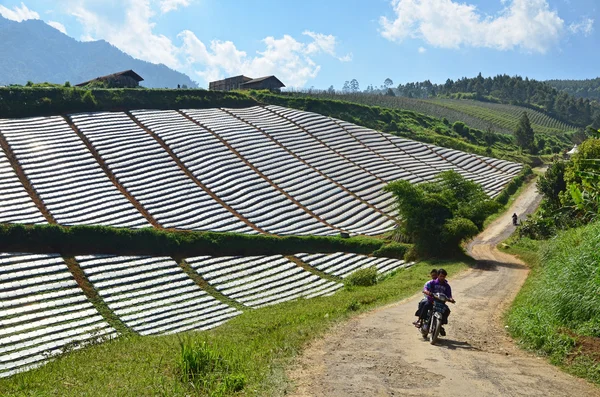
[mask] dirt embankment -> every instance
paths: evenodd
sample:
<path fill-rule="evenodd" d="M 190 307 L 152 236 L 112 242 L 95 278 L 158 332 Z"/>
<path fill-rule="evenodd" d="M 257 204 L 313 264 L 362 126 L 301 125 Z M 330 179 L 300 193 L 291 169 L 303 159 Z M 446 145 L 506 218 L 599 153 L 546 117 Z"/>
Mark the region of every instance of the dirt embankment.
<path fill-rule="evenodd" d="M 539 202 L 540 198 L 532 182 L 506 213 L 492 224 L 469 245 L 469 252 L 478 262 L 478 266 L 456 277 L 449 277 L 457 304 L 453 306 L 446 335 L 434 347 L 425 341 L 411 324 L 420 294 L 402 302 L 367 313 L 339 326 L 324 338 L 309 346 L 289 374 L 296 387 L 294 396 L 486 396 L 600 396 L 600 389 L 581 380 L 564 373 L 543 360 L 518 349 L 508 335 L 501 322 L 501 315 L 514 298 L 527 277 L 528 269 L 514 257 L 498 251 L 494 246 L 513 232 L 510 215 L 514 212 L 521 215 L 531 212 Z"/>

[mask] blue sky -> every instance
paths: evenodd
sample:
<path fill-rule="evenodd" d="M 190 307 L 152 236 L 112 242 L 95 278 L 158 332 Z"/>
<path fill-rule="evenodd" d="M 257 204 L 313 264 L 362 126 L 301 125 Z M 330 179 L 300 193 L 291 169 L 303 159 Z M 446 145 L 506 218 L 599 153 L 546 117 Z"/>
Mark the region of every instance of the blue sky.
<path fill-rule="evenodd" d="M 555 78 L 581 79 L 598 77 L 600 62 L 600 33 L 596 27 L 600 11 L 595 0 L 308 0 L 294 2 L 289 0 L 57 0 L 0 0 L 0 14 L 12 20 L 41 19 L 77 40 L 104 39 L 136 58 L 164 64 L 187 74 L 205 88 L 210 80 L 240 74 L 256 77 L 275 73 L 287 86 L 341 89 L 345 80 L 357 79 L 362 90 L 369 84 L 379 87 L 388 76 L 395 84 L 428 79 L 437 84 L 449 78 L 471 77 L 480 72 L 485 76 L 503 73 L 526 76 L 540 80 Z"/>

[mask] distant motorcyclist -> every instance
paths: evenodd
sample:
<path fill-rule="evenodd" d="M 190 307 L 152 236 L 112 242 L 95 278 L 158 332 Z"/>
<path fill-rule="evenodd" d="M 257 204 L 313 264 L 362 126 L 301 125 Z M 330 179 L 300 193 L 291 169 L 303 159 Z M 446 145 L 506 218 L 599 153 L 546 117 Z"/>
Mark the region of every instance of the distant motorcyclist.
<path fill-rule="evenodd" d="M 438 293 L 444 293 L 448 299 L 448 302 L 455 303 L 455 301 L 452 297 L 452 292 L 449 283 L 446 281 L 447 273 L 444 269 L 439 269 L 437 279 L 431 280 L 425 284 L 423 292 L 428 297 L 428 301 L 423 308 L 423 313 L 426 313 L 433 308 L 433 303 L 434 301 L 433 294 Z M 448 317 L 450 314 L 450 310 L 446 305 L 446 309 L 443 315 L 441 324 L 444 325 L 448 323 Z M 444 328 L 440 327 L 440 333 L 443 337 L 446 335 Z"/>
<path fill-rule="evenodd" d="M 427 312 L 423 310 L 428 301 L 428 297 L 423 297 L 423 298 L 418 304 L 418 308 L 416 312 L 415 311 L 415 316 L 418 316 L 418 319 L 412 324 L 416 326 L 414 327 L 420 328 L 422 324 L 423 319 L 425 316 Z M 438 270 L 434 268 L 430 272 L 431 280 L 434 280 L 438 278 Z M 425 289 L 425 287 L 427 283 L 425 283 L 424 287 Z"/>
<path fill-rule="evenodd" d="M 517 226 L 518 224 L 518 217 L 516 213 L 513 213 L 512 217 L 512 221 L 513 225 Z"/>

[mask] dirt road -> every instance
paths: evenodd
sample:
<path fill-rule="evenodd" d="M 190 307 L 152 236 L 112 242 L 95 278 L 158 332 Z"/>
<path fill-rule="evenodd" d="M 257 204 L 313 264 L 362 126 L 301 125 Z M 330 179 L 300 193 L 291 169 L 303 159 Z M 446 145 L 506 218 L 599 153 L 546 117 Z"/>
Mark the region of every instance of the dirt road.
<path fill-rule="evenodd" d="M 514 229 L 510 217 L 513 212 L 522 215 L 535 209 L 540 199 L 534 184 L 530 184 L 515 202 L 509 211 L 492 224 L 469 245 L 470 254 L 479 261 L 476 269 L 472 269 L 457 277 L 449 277 L 457 304 L 453 306 L 446 337 L 433 346 L 423 339 L 411 323 L 421 294 L 402 302 L 367 313 L 339 326 L 324 338 L 315 342 L 307 349 L 289 374 L 297 388 L 292 395 L 299 396 L 465 396 L 600 396 L 600 389 L 565 373 L 547 363 L 545 359 L 535 357 L 518 349 L 509 337 L 500 320 L 503 311 L 511 302 L 527 277 L 527 268 L 515 258 L 494 249 L 495 245 L 511 234 Z"/>

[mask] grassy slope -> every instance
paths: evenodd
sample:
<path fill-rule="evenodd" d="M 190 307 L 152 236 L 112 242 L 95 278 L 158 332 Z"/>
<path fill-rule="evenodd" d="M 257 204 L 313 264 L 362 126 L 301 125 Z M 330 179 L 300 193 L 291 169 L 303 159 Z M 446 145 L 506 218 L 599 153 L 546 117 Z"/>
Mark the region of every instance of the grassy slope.
<path fill-rule="evenodd" d="M 535 162 L 532 157 L 520 154 L 513 138 L 504 134 L 492 134 L 495 141 L 491 146 L 492 152 L 486 152 L 487 145 L 481 131 L 476 130 L 470 131 L 463 136 L 453 130 L 449 124 L 444 124 L 442 120 L 411 111 L 374 106 L 370 106 L 337 100 L 321 99 L 304 96 L 278 95 L 263 91 L 253 91 L 249 94 L 258 101 L 264 103 L 313 112 L 332 117 L 413 140 L 429 143 L 485 156 L 501 158 L 511 161 L 526 163 Z"/>
<path fill-rule="evenodd" d="M 229 322 L 211 331 L 156 337 L 131 336 L 72 352 L 41 368 L 0 381 L 1 396 L 103 396 L 112 395 L 151 396 L 217 395 L 222 384 L 217 380 L 202 386 L 200 380 L 194 384 L 182 381 L 178 367 L 178 359 L 180 355 L 180 340 L 207 342 L 211 351 L 219 354 L 228 364 L 231 372 L 246 379 L 246 385 L 243 394 L 250 396 L 282 395 L 288 387 L 284 372 L 284 368 L 306 343 L 316 338 L 336 323 L 369 309 L 402 299 L 417 292 L 428 278 L 428 270 L 433 266 L 443 266 L 452 276 L 469 266 L 464 262 L 426 262 L 398 272 L 372 287 L 355 287 L 340 291 L 333 296 L 296 301 L 248 311 Z"/>
<path fill-rule="evenodd" d="M 511 131 L 515 131 L 522 113 L 526 111 L 531 122 L 532 127 L 536 133 L 559 134 L 575 130 L 576 128 L 568 125 L 541 112 L 518 106 L 493 103 L 469 100 L 443 99 L 432 99 L 427 102 L 439 105 L 468 115 L 479 119 L 486 123 Z"/>
<path fill-rule="evenodd" d="M 511 332 L 525 347 L 550 357 L 553 363 L 561 365 L 570 372 L 596 383 L 600 383 L 600 222 L 588 226 L 563 232 L 557 237 L 547 241 L 539 242 L 526 239 L 519 240 L 506 251 L 520 256 L 529 264 L 532 270 L 529 278 L 517 297 L 507 317 L 507 322 Z"/>
<path fill-rule="evenodd" d="M 481 130 L 486 130 L 489 126 L 494 132 L 506 134 L 512 134 L 512 131 L 501 126 L 488 122 L 459 110 L 449 108 L 427 100 L 413 98 L 378 95 L 370 95 L 362 93 L 337 93 L 315 92 L 313 93 L 294 93 L 288 94 L 293 96 L 345 101 L 370 106 L 377 106 L 395 109 L 401 109 L 423 114 L 440 119 L 446 118 L 451 123 L 458 121 L 462 121 L 470 127 Z"/>

